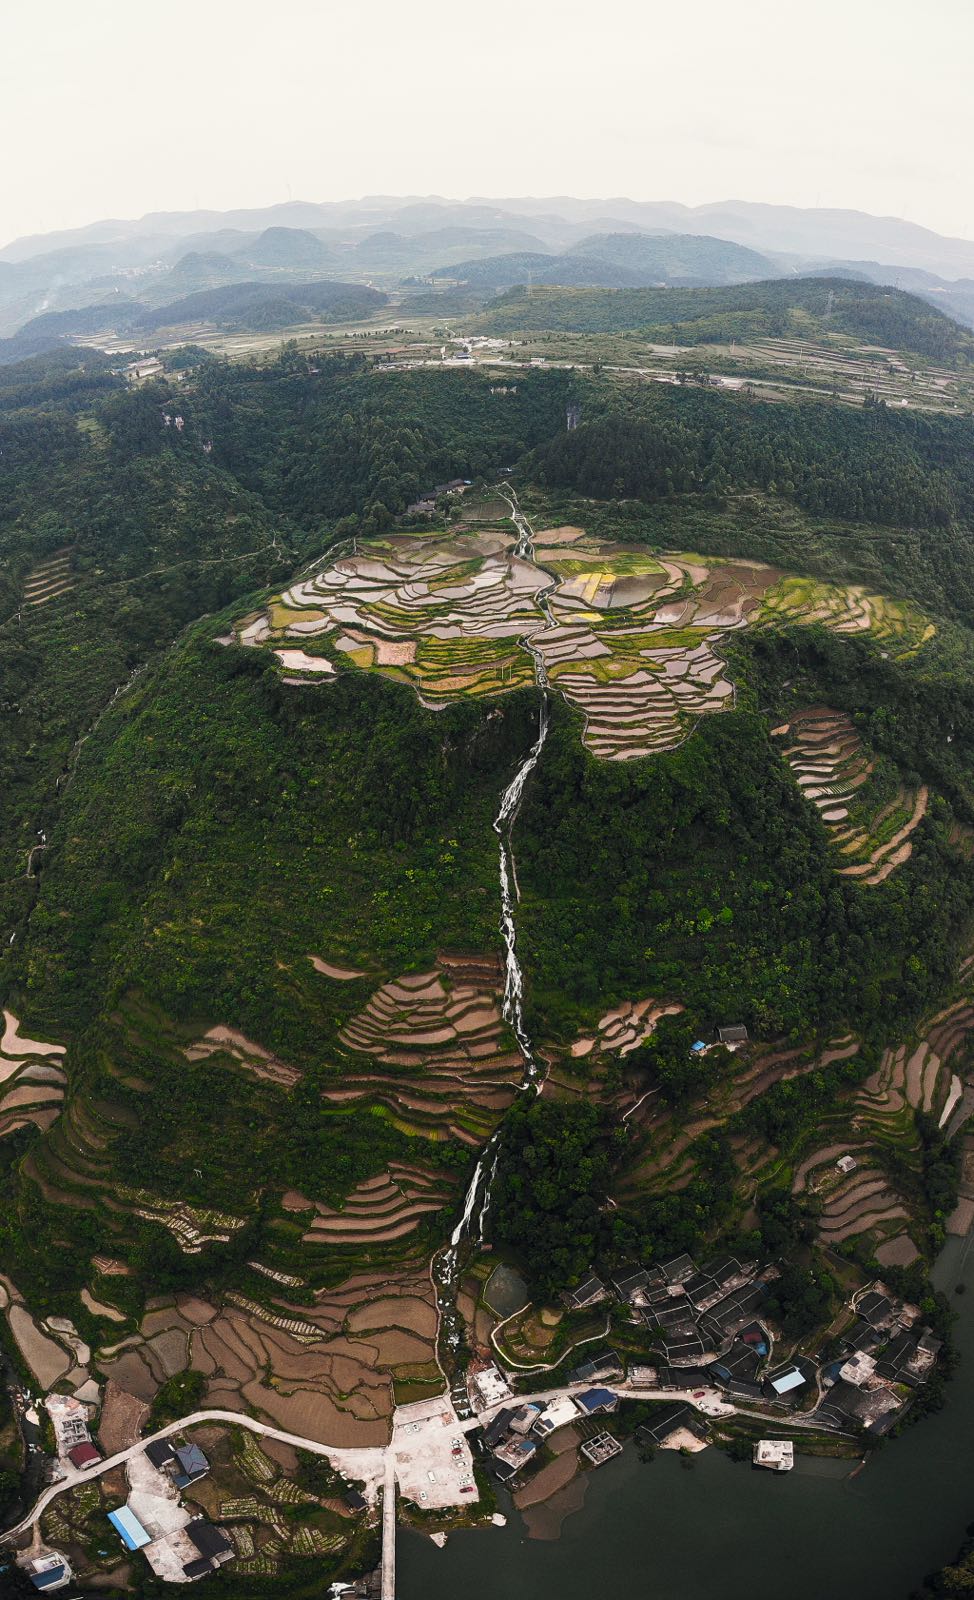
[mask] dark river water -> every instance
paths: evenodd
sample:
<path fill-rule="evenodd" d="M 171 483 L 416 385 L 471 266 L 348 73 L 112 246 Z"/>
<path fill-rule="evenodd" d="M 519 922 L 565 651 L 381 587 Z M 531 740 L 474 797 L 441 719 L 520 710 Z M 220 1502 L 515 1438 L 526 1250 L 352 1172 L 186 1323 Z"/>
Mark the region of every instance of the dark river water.
<path fill-rule="evenodd" d="M 638 1596 L 640 1600 L 844 1600 L 905 1600 L 925 1574 L 951 1560 L 974 1514 L 974 1240 L 950 1240 L 933 1274 L 960 1314 L 955 1337 L 964 1355 L 943 1410 L 880 1449 L 856 1478 L 847 1476 L 852 1463 L 802 1461 L 791 1474 L 777 1476 L 732 1463 L 714 1448 L 697 1455 L 688 1470 L 675 1452 L 660 1452 L 652 1463 L 642 1464 L 630 1447 L 616 1460 L 589 1475 L 583 1508 L 567 1518 L 557 1541 L 529 1539 L 520 1516 L 504 1503 L 508 1527 L 454 1534 L 441 1552 L 424 1535 L 401 1531 L 398 1544 L 397 1600 L 590 1600 L 594 1596 Z M 967 1293 L 954 1297 L 954 1285 L 966 1280 Z"/>

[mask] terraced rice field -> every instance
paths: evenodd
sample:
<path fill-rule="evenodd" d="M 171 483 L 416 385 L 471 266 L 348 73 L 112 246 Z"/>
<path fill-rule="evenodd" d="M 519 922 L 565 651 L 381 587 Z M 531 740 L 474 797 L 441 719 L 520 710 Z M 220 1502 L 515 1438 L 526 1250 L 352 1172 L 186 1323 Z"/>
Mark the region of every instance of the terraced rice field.
<path fill-rule="evenodd" d="M 522 1072 L 522 1060 L 500 1012 L 501 968 L 495 958 L 441 957 L 436 969 L 383 983 L 362 1010 L 346 1024 L 338 1037 L 347 1057 L 340 1085 L 324 1092 L 336 1105 L 366 1101 L 386 1108 L 398 1127 L 436 1139 L 457 1138 L 474 1147 L 483 1142 L 513 1099 Z"/>
<path fill-rule="evenodd" d="M 582 1036 L 571 1047 L 571 1055 L 576 1058 L 588 1056 L 594 1052 L 614 1051 L 625 1057 L 651 1036 L 662 1016 L 677 1014 L 685 1008 L 677 1003 L 664 1003 L 649 998 L 635 1002 L 625 1002 L 611 1009 L 602 1016 L 593 1034 Z"/>
<path fill-rule="evenodd" d="M 34 1146 L 24 1162 L 24 1171 L 47 1201 L 87 1209 L 101 1208 L 109 1226 L 123 1233 L 126 1218 L 137 1216 L 167 1228 L 185 1254 L 199 1254 L 208 1242 L 227 1242 L 244 1224 L 244 1218 L 189 1205 L 185 1202 L 163 1198 L 151 1192 L 119 1184 L 112 1167 L 111 1146 L 120 1131 L 137 1125 L 134 1113 L 124 1107 L 90 1097 L 71 1097 L 63 1115 L 49 1127 L 46 1139 Z M 124 1271 L 124 1263 L 106 1262 L 108 1272 Z"/>
<path fill-rule="evenodd" d="M 396 1382 L 439 1377 L 435 1362 L 436 1303 L 426 1270 L 419 1267 L 394 1274 L 362 1273 L 317 1296 L 313 1305 L 291 1306 L 284 1297 L 265 1304 L 234 1292 L 223 1307 L 190 1295 L 153 1303 L 136 1335 L 98 1351 L 98 1364 L 118 1390 L 149 1401 L 166 1377 L 187 1364 L 207 1375 L 204 1405 L 251 1412 L 280 1427 L 335 1445 L 370 1445 L 387 1443 Z"/>
<path fill-rule="evenodd" d="M 65 1046 L 31 1039 L 20 1034 L 20 1022 L 6 1009 L 3 1013 L 4 1026 L 0 1047 L 0 1138 L 30 1123 L 43 1130 L 49 1128 L 59 1115 L 67 1081 L 63 1066 Z"/>
<path fill-rule="evenodd" d="M 912 602 L 887 598 L 869 593 L 862 585 L 830 585 L 809 578 L 784 577 L 763 597 L 762 620 L 803 624 L 820 623 L 843 634 L 868 633 L 878 641 L 888 645 L 899 659 L 909 655 L 934 636 L 935 627 Z"/>
<path fill-rule="evenodd" d="M 508 532 L 486 530 L 451 536 L 396 535 L 370 542 L 364 554 L 340 557 L 274 598 L 264 613 L 245 619 L 236 632 L 240 643 L 250 645 L 274 643 L 276 653 L 291 674 L 334 673 L 332 658 L 410 682 L 427 705 L 438 705 L 462 693 L 493 694 L 534 682 L 532 660 L 517 641 L 541 621 L 535 597 L 549 580 L 530 563 L 516 556 Z M 303 652 L 282 646 L 285 640 L 327 640 L 329 657 L 301 657 Z"/>
<path fill-rule="evenodd" d="M 249 1040 L 240 1032 L 228 1027 L 219 1025 L 209 1029 L 200 1039 L 184 1049 L 184 1053 L 189 1061 L 202 1061 L 216 1055 L 225 1055 L 260 1078 L 277 1083 L 286 1088 L 292 1087 L 301 1079 L 301 1072 L 282 1061 L 260 1045 Z"/>
<path fill-rule="evenodd" d="M 314 1216 L 303 1239 L 308 1243 L 342 1247 L 378 1244 L 399 1239 L 415 1231 L 423 1217 L 441 1211 L 454 1197 L 456 1184 L 441 1173 L 419 1166 L 391 1163 L 387 1172 L 362 1182 L 345 1200 L 340 1211 L 316 1202 Z"/>
<path fill-rule="evenodd" d="M 756 1047 L 745 1062 L 738 1056 L 731 1079 L 717 1081 L 709 1092 L 707 1108 L 688 1117 L 663 1109 L 655 1096 L 645 1095 L 634 1101 L 626 1118 L 632 1117 L 632 1128 L 650 1136 L 619 1185 L 618 1200 L 644 1198 L 648 1194 L 667 1195 L 685 1188 L 697 1174 L 698 1166 L 691 1148 L 696 1139 L 725 1124 L 730 1117 L 778 1083 L 806 1076 L 834 1062 L 850 1059 L 858 1053 L 859 1043 L 852 1035 L 830 1041 L 817 1055 L 807 1048 Z M 731 1139 L 739 1169 L 752 1188 L 769 1162 L 778 1160 L 762 1139 L 734 1134 Z"/>
<path fill-rule="evenodd" d="M 952 1063 L 967 1049 L 974 1027 L 974 1005 L 962 998 L 930 1020 L 918 1042 L 885 1051 L 877 1069 L 864 1082 L 854 1099 L 852 1118 L 835 1119 L 833 1126 L 844 1130 L 846 1137 L 829 1140 L 830 1126 L 823 1128 L 824 1141 L 805 1156 L 793 1175 L 793 1193 L 816 1194 L 823 1205 L 818 1229 L 823 1242 L 833 1244 L 867 1233 L 888 1244 L 887 1259 L 911 1258 L 916 1249 L 904 1227 L 910 1220 L 910 1210 L 885 1173 L 876 1153 L 883 1145 L 912 1153 L 918 1145 L 914 1114 L 919 1111 L 940 1118 L 958 1098 L 953 1087 L 956 1077 Z M 843 1174 L 835 1163 L 848 1155 L 856 1161 L 855 1171 Z"/>
<path fill-rule="evenodd" d="M 413 685 L 425 705 L 436 708 L 464 693 L 490 697 L 534 682 L 538 662 L 555 688 L 583 714 L 585 746 L 600 759 L 624 761 L 678 746 L 703 716 L 732 706 L 734 691 L 720 652 L 726 634 L 745 627 L 813 621 L 846 633 L 867 632 L 900 655 L 910 654 L 932 635 L 933 627 L 914 606 L 869 594 L 860 586 L 838 587 L 786 576 L 761 563 L 662 553 L 590 537 L 581 528 L 561 527 L 536 534 L 532 561 L 516 555 L 513 530 L 480 522 L 463 532 L 401 535 L 375 540 L 301 578 L 257 612 L 240 620 L 233 636 L 238 644 L 271 648 L 291 683 L 330 680 L 341 664 L 378 672 Z"/>
<path fill-rule="evenodd" d="M 818 809 L 836 850 L 836 872 L 871 886 L 881 883 L 912 854 L 911 836 L 925 814 L 930 796 L 924 784 L 914 791 L 901 785 L 892 801 L 876 802 L 870 780 L 877 763 L 863 746 L 850 716 L 827 707 L 813 707 L 798 713 L 791 721 L 775 729 L 774 736 L 782 741 L 783 753 L 805 798 Z"/>
<path fill-rule="evenodd" d="M 28 607 L 35 607 L 60 597 L 71 590 L 74 586 L 71 574 L 71 550 L 64 549 L 56 553 L 33 569 L 25 582 L 24 591 L 24 604 Z"/>

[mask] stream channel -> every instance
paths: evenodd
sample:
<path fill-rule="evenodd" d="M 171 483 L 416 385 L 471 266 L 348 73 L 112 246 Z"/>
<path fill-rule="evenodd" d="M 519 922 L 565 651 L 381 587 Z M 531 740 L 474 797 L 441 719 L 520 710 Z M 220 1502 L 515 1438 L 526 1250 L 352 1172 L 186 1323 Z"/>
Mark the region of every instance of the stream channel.
<path fill-rule="evenodd" d="M 524 1063 L 520 1092 L 537 1092 L 543 1079 L 523 1022 L 523 975 L 517 953 L 515 908 L 517 897 L 516 872 L 510 835 L 528 776 L 536 765 L 548 735 L 549 685 L 542 657 L 522 640 L 534 660 L 541 697 L 537 737 L 502 795 L 493 826 L 499 841 L 500 930 L 505 952 L 505 982 L 501 1013 L 515 1036 Z M 441 1341 L 454 1348 L 460 1341 L 460 1321 L 455 1305 L 460 1249 L 464 1241 L 474 1235 L 482 1242 L 502 1130 L 499 1126 L 482 1151 L 466 1191 L 462 1210 L 447 1247 L 434 1259 L 432 1272 L 436 1287 Z M 533 560 L 532 530 L 521 512 L 514 489 L 503 491 L 518 537 L 513 554 L 524 560 Z M 547 605 L 547 596 L 555 582 L 537 596 L 547 627 L 556 625 Z"/>

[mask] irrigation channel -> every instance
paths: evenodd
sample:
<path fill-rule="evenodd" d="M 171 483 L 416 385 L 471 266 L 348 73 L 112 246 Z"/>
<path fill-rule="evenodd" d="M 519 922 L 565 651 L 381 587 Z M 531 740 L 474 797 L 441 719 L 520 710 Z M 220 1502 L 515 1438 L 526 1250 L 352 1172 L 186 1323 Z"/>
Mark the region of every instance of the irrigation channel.
<path fill-rule="evenodd" d="M 500 929 L 505 951 L 505 974 L 502 1015 L 514 1034 L 524 1064 L 519 1092 L 537 1094 L 544 1079 L 523 1021 L 523 975 L 517 951 L 516 905 L 518 896 L 511 834 L 526 782 L 537 763 L 546 740 L 549 726 L 549 683 L 541 655 L 523 638 L 521 642 L 533 657 L 541 696 L 537 736 L 502 795 L 493 825 L 499 847 Z M 475 1216 L 477 1240 L 482 1242 L 498 1160 L 501 1131 L 498 1127 L 481 1153 L 466 1191 L 462 1212 L 447 1246 L 434 1261 L 432 1273 L 437 1290 L 440 1340 L 453 1350 L 460 1344 L 460 1320 L 455 1306 L 460 1250 L 464 1240 L 473 1236 Z M 501 490 L 519 537 L 513 554 L 523 560 L 534 561 L 533 531 L 522 513 L 513 487 Z M 536 596 L 548 628 L 555 625 L 546 598 L 554 583 Z"/>

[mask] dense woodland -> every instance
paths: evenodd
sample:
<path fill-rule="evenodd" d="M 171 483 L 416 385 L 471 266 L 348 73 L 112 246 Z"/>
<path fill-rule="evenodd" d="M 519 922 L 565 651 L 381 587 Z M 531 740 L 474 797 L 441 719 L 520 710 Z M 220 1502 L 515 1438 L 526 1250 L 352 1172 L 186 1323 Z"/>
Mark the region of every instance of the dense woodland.
<path fill-rule="evenodd" d="M 533 465 L 540 483 L 571 487 L 596 499 L 637 496 L 649 500 L 687 494 L 720 494 L 755 487 L 783 496 L 814 515 L 829 514 L 846 520 L 935 529 L 969 523 L 974 513 L 974 424 L 969 420 L 894 414 L 881 407 L 858 411 L 812 403 L 784 407 L 773 403 L 741 402 L 729 409 L 724 398 L 692 391 L 651 389 L 551 442 L 538 452 Z"/>

